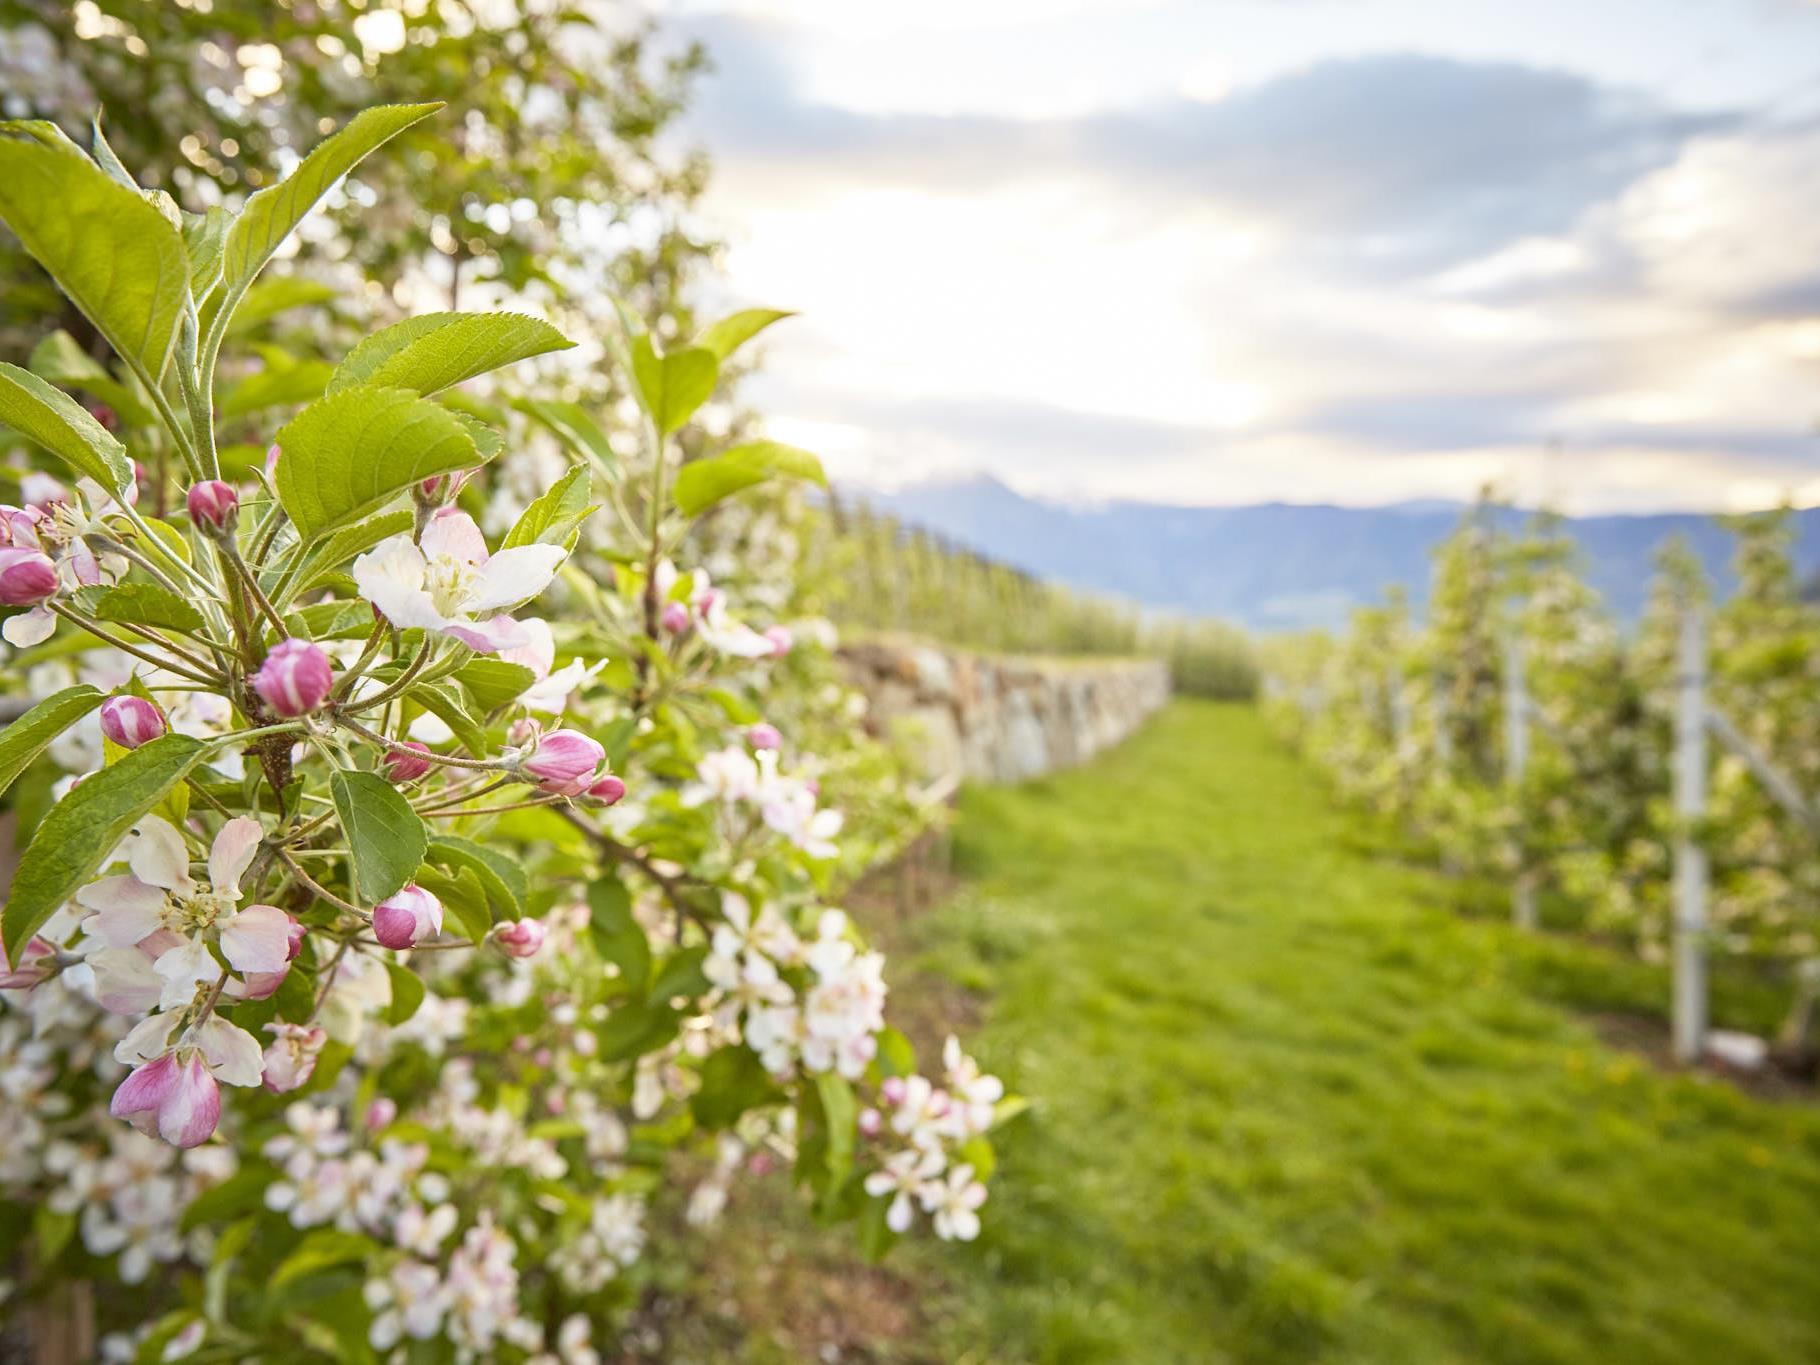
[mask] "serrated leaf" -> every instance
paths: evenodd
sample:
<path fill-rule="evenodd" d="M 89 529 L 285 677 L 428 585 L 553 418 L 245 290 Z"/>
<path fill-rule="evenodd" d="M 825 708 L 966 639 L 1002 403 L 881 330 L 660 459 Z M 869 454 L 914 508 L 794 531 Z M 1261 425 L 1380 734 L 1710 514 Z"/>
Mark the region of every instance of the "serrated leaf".
<path fill-rule="evenodd" d="M 423 980 L 412 970 L 390 959 L 385 959 L 385 965 L 390 985 L 391 998 L 385 1013 L 386 1022 L 393 1026 L 402 1025 L 414 1015 L 424 999 L 425 987 Z"/>
<path fill-rule="evenodd" d="M 465 868 L 473 872 L 485 891 L 495 919 L 522 917 L 529 892 L 528 880 L 521 864 L 505 854 L 458 836 L 442 835 L 432 838 L 427 856 L 429 860 L 457 870 Z"/>
<path fill-rule="evenodd" d="M 457 415 L 407 390 L 356 386 L 319 398 L 278 431 L 277 441 L 282 451 L 275 480 L 280 501 L 305 541 L 360 519 L 422 479 L 474 466 L 482 457 Z"/>
<path fill-rule="evenodd" d="M 480 656 L 463 665 L 454 676 L 467 692 L 482 713 L 490 712 L 517 699 L 536 681 L 536 673 L 527 666 L 488 656 Z"/>
<path fill-rule="evenodd" d="M 484 888 L 471 868 L 462 868 L 452 875 L 444 870 L 426 864 L 416 872 L 416 884 L 436 896 L 443 906 L 445 926 L 478 945 L 492 928 L 493 919 Z"/>
<path fill-rule="evenodd" d="M 631 338 L 631 363 L 641 401 L 661 435 L 668 435 L 681 427 L 712 394 L 718 379 L 718 361 L 713 352 L 698 346 L 688 347 L 659 356 L 653 349 L 647 337 L 641 334 Z"/>
<path fill-rule="evenodd" d="M 564 544 L 592 509 L 588 502 L 591 492 L 590 470 L 584 465 L 577 465 L 531 503 L 506 536 L 500 548 L 505 549 L 540 543 Z"/>
<path fill-rule="evenodd" d="M 811 453 L 775 441 L 762 440 L 736 446 L 720 454 L 685 464 L 674 478 L 673 499 L 684 516 L 694 516 L 736 492 L 776 477 L 803 479 L 826 487 L 826 477 L 819 459 Z"/>
<path fill-rule="evenodd" d="M 756 335 L 776 322 L 795 315 L 789 311 L 769 309 L 750 309 L 734 313 L 717 321 L 705 329 L 696 341 L 697 345 L 712 352 L 723 364 L 737 349 Z"/>
<path fill-rule="evenodd" d="M 547 322 L 517 313 L 443 313 L 422 314 L 385 328 L 359 342 L 340 363 L 330 383 L 330 391 L 361 384 L 409 389 L 426 396 L 484 373 L 541 354 L 573 348 L 574 344 Z"/>
<path fill-rule="evenodd" d="M 9 960 L 16 961 L 25 942 L 87 880 L 142 815 L 153 807 L 202 760 L 208 749 L 203 742 L 183 735 L 166 733 L 77 785 L 47 814 L 21 858 L 3 914 L 3 941 Z"/>
<path fill-rule="evenodd" d="M 136 190 L 116 182 L 51 123 L 38 121 L 0 122 L 0 217 L 115 350 L 155 382 L 167 365 L 188 300 L 189 266 L 182 238 L 159 210 Z"/>
<path fill-rule="evenodd" d="M 0 421 L 53 453 L 79 473 L 89 476 L 111 493 L 119 493 L 132 478 L 131 465 L 124 447 L 85 408 L 37 375 L 12 364 L 0 363 Z"/>
<path fill-rule="evenodd" d="M 76 596 L 81 607 L 102 622 L 116 622 L 135 626 L 200 633 L 206 624 L 203 614 L 186 599 L 156 584 L 133 582 L 110 587 L 102 586 L 80 589 Z"/>
<path fill-rule="evenodd" d="M 77 721 L 99 707 L 106 699 L 106 694 L 85 684 L 62 690 L 39 702 L 0 732 L 0 794 L 4 793 L 21 772 L 55 739 Z"/>
<path fill-rule="evenodd" d="M 355 165 L 392 137 L 442 107 L 440 103 L 377 106 L 360 112 L 335 134 L 317 144 L 285 180 L 251 195 L 230 229 L 222 255 L 223 278 L 231 297 L 244 290 L 315 204 Z"/>
<path fill-rule="evenodd" d="M 372 773 L 337 771 L 330 776 L 330 793 L 347 837 L 354 868 L 353 879 L 357 895 L 365 905 L 375 904 L 403 888 L 422 861 L 427 844 L 427 830 L 407 799 L 384 779 Z"/>

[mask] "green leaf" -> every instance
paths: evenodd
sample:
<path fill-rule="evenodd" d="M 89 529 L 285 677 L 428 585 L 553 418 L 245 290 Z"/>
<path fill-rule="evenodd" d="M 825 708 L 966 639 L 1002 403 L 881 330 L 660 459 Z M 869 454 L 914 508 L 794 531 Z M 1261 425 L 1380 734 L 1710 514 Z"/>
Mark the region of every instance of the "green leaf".
<path fill-rule="evenodd" d="M 501 545 L 502 549 L 541 543 L 564 544 L 592 509 L 588 502 L 591 491 L 590 471 L 584 464 L 573 468 L 555 484 L 534 500 L 510 530 Z"/>
<path fill-rule="evenodd" d="M 324 575 L 338 569 L 355 557 L 393 535 L 409 533 L 415 524 L 413 510 L 400 508 L 359 522 L 331 534 L 310 551 L 310 566 L 305 575 L 306 589 L 318 583 Z"/>
<path fill-rule="evenodd" d="M 703 971 L 703 965 L 708 954 L 708 945 L 702 944 L 679 951 L 666 959 L 649 988 L 649 999 L 654 1003 L 663 1003 L 675 997 L 696 998 L 705 993 L 710 985 Z"/>
<path fill-rule="evenodd" d="M 881 1261 L 898 1239 L 898 1235 L 889 1227 L 888 1216 L 891 1199 L 887 1197 L 868 1198 L 861 1211 L 858 1225 L 861 1255 L 870 1263 L 875 1264 Z"/>
<path fill-rule="evenodd" d="M 518 399 L 512 404 L 543 426 L 574 454 L 594 460 L 609 478 L 618 478 L 618 461 L 606 432 L 585 408 L 572 402 L 544 399 Z"/>
<path fill-rule="evenodd" d="M 652 348 L 648 339 L 641 334 L 633 338 L 631 352 L 634 375 L 642 404 L 662 435 L 668 435 L 681 427 L 711 395 L 718 380 L 718 362 L 713 352 L 701 347 L 689 347 L 660 356 Z"/>
<path fill-rule="evenodd" d="M 478 464 L 482 457 L 459 417 L 446 409 L 407 390 L 358 386 L 327 395 L 305 409 L 276 434 L 281 451 L 276 480 L 279 499 L 305 542 L 378 509 L 403 490 L 432 475 L 449 473 Z"/>
<path fill-rule="evenodd" d="M 284 312 L 297 307 L 329 303 L 338 297 L 337 291 L 332 285 L 295 276 L 286 275 L 260 280 L 245 292 L 227 329 L 230 334 L 241 334 L 252 330 Z"/>
<path fill-rule="evenodd" d="M 697 345 L 712 352 L 720 362 L 724 363 L 730 355 L 754 336 L 776 322 L 795 315 L 789 311 L 766 309 L 749 309 L 732 314 L 717 321 L 705 329 L 697 340 Z"/>
<path fill-rule="evenodd" d="M 782 1096 L 756 1055 L 742 1044 L 724 1047 L 709 1055 L 701 1067 L 701 1086 L 689 1101 L 697 1122 L 705 1128 L 728 1128 L 747 1110 L 779 1101 Z"/>
<path fill-rule="evenodd" d="M 603 1061 L 621 1061 L 654 1050 L 677 1035 L 681 1017 L 669 1008 L 647 1004 L 629 1003 L 612 1009 L 600 1031 L 600 1055 Z"/>
<path fill-rule="evenodd" d="M 182 237 L 161 212 L 139 192 L 112 179 L 50 122 L 27 121 L 0 123 L 0 217 L 116 352 L 154 381 L 164 372 L 187 304 L 190 272 Z"/>
<path fill-rule="evenodd" d="M 340 363 L 330 383 L 330 392 L 358 384 L 404 388 L 426 396 L 484 373 L 541 354 L 573 348 L 574 343 L 545 321 L 514 313 L 441 313 L 419 315 L 378 331 L 357 344 Z"/>
<path fill-rule="evenodd" d="M 3 942 L 9 960 L 17 961 L 22 947 L 60 905 L 86 882 L 139 818 L 153 807 L 200 762 L 209 749 L 202 741 L 172 733 L 148 742 L 74 788 L 45 816 L 20 860 L 3 914 Z"/>
<path fill-rule="evenodd" d="M 362 111 L 336 133 L 318 144 L 286 179 L 251 196 L 229 230 L 222 256 L 223 275 L 231 301 L 244 291 L 292 231 L 343 175 L 390 138 L 442 107 L 439 103 L 379 106 Z"/>
<path fill-rule="evenodd" d="M 405 695 L 409 700 L 434 714 L 447 725 L 461 744 L 473 755 L 483 755 L 488 748 L 484 731 L 478 722 L 467 710 L 460 695 L 453 689 L 442 683 L 419 683 L 408 689 Z"/>
<path fill-rule="evenodd" d="M 462 868 L 472 872 L 483 889 L 494 919 L 522 917 L 528 892 L 528 880 L 521 864 L 509 856 L 459 836 L 442 835 L 431 838 L 426 859 L 459 872 Z"/>
<path fill-rule="evenodd" d="M 419 886 L 437 897 L 444 909 L 445 925 L 476 944 L 482 943 L 491 928 L 493 921 L 484 887 L 472 868 L 462 868 L 453 875 L 427 864 L 418 869 L 415 880 Z"/>
<path fill-rule="evenodd" d="M 892 1026 L 888 1026 L 878 1034 L 878 1052 L 876 1062 L 882 1077 L 915 1075 L 916 1067 L 916 1055 L 913 1045 L 901 1031 Z"/>
<path fill-rule="evenodd" d="M 816 1086 L 827 1127 L 827 1189 L 833 1190 L 845 1181 L 852 1168 L 858 1106 L 850 1083 L 837 1073 L 829 1072 L 816 1075 Z"/>
<path fill-rule="evenodd" d="M 222 259 L 228 232 L 233 221 L 231 213 L 219 205 L 212 205 L 201 214 L 184 214 L 183 236 L 190 266 L 190 289 L 193 300 L 200 301 L 207 297 L 221 279 Z"/>
<path fill-rule="evenodd" d="M 762 440 L 736 446 L 719 455 L 690 462 L 679 470 L 674 480 L 673 499 L 685 516 L 694 516 L 732 494 L 775 477 L 798 478 L 826 486 L 826 477 L 818 458 L 808 452 L 773 441 Z"/>
<path fill-rule="evenodd" d="M 536 681 L 536 673 L 527 666 L 488 656 L 478 656 L 462 666 L 454 676 L 471 697 L 480 713 L 490 712 L 515 700 Z"/>
<path fill-rule="evenodd" d="M 630 893 L 617 878 L 607 877 L 593 883 L 586 894 L 590 909 L 590 932 L 597 951 L 604 961 L 615 964 L 619 969 L 620 977 L 634 994 L 643 995 L 650 975 L 651 953 L 648 937 L 631 913 Z"/>
<path fill-rule="evenodd" d="M 346 834 L 353 862 L 356 893 L 364 904 L 376 904 L 405 886 L 422 861 L 427 845 L 427 831 L 407 799 L 384 779 L 372 773 L 337 771 L 330 776 L 330 792 Z"/>
<path fill-rule="evenodd" d="M 272 407 L 311 402 L 322 395 L 333 374 L 333 368 L 323 361 L 308 360 L 285 366 L 269 365 L 224 391 L 218 406 L 222 418 L 238 417 Z"/>
<path fill-rule="evenodd" d="M 277 1291 L 301 1277 L 354 1261 L 364 1261 L 379 1249 L 378 1244 L 366 1236 L 330 1228 L 319 1228 L 308 1233 L 293 1252 L 274 1271 L 269 1282 L 270 1290 Z"/>
<path fill-rule="evenodd" d="M 206 622 L 200 611 L 186 599 L 156 584 L 132 582 L 110 587 L 102 586 L 80 589 L 76 595 L 80 607 L 102 622 L 118 622 L 133 626 L 198 633 L 205 629 Z"/>
<path fill-rule="evenodd" d="M 226 1221 L 261 1208 L 264 1189 L 276 1180 L 278 1173 L 274 1168 L 260 1164 L 244 1166 L 233 1175 L 204 1191 L 184 1206 L 179 1227 L 186 1233 L 211 1224 Z"/>
<path fill-rule="evenodd" d="M 79 473 L 89 476 L 110 493 L 120 493 L 132 478 L 131 465 L 124 447 L 85 409 L 60 390 L 29 371 L 8 363 L 0 363 L 0 421 L 57 455 Z"/>
<path fill-rule="evenodd" d="M 33 1229 L 37 1263 L 41 1268 L 50 1266 L 69 1243 L 77 1225 L 77 1214 L 73 1211 L 61 1213 L 52 1210 L 48 1205 L 40 1204 L 33 1211 Z"/>
<path fill-rule="evenodd" d="M 421 977 L 406 967 L 388 958 L 385 965 L 390 983 L 391 999 L 385 1013 L 386 1023 L 396 1026 L 408 1021 L 416 1012 L 425 997 L 425 986 Z"/>
<path fill-rule="evenodd" d="M 56 738 L 71 725 L 100 706 L 107 695 L 85 684 L 62 690 L 39 702 L 0 732 L 0 793 L 4 793 L 21 772 Z"/>
<path fill-rule="evenodd" d="M 32 372 L 52 384 L 67 389 L 82 389 L 98 400 L 111 406 L 126 426 L 146 426 L 156 421 L 156 415 L 148 405 L 148 399 L 136 384 L 131 386 L 116 379 L 111 372 L 89 356 L 67 332 L 60 329 L 45 335 L 33 348 L 27 365 Z"/>

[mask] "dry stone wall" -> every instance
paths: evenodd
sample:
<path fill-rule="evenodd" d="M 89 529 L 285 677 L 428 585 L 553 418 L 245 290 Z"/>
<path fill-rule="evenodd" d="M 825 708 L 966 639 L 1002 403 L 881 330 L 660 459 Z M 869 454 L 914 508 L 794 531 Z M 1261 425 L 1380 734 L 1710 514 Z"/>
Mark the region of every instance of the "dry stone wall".
<path fill-rule="evenodd" d="M 856 686 L 868 697 L 873 731 L 905 742 L 931 782 L 953 775 L 969 781 L 1014 782 L 1068 768 L 1128 736 L 1169 699 L 1170 687 L 1167 664 L 1153 659 L 1052 659 L 983 655 L 907 639 L 875 638 L 843 645 L 841 655 Z"/>

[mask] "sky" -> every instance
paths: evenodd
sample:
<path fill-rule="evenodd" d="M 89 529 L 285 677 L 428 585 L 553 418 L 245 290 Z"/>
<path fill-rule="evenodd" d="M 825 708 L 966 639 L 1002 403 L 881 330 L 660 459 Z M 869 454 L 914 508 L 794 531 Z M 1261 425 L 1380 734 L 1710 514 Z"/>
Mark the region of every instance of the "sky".
<path fill-rule="evenodd" d="M 772 330 L 750 397 L 774 436 L 816 450 L 838 478 L 884 486 L 982 473 L 1050 499 L 1240 504 L 1277 500 L 1359 505 L 1468 496 L 1489 480 L 1506 495 L 1575 513 L 1820 503 L 1820 2 L 1796 0 L 667 0 L 666 25 L 706 43 L 713 64 L 685 130 L 715 161 L 706 212 L 727 243 L 723 302 L 793 308 L 802 315 Z"/>

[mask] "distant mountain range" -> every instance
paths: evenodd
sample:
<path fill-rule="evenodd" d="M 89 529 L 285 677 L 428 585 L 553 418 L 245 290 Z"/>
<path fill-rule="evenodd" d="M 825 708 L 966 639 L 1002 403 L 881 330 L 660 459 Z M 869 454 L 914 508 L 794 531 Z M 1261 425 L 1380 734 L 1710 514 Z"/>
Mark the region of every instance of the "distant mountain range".
<path fill-rule="evenodd" d="M 1126 502 L 1073 506 L 1025 497 L 992 478 L 920 484 L 889 493 L 860 489 L 842 489 L 843 498 L 856 499 L 1031 573 L 1088 592 L 1117 595 L 1151 608 L 1230 619 L 1259 630 L 1278 631 L 1339 624 L 1353 606 L 1378 601 L 1388 585 L 1403 584 L 1418 607 L 1427 599 L 1433 547 L 1455 528 L 1464 509 L 1459 503 L 1425 502 L 1366 508 L 1276 503 L 1241 507 L 1187 507 Z M 1672 535 L 1685 536 L 1723 591 L 1730 587 L 1731 536 L 1710 517 L 1694 513 L 1569 518 L 1565 525 L 1584 553 L 1589 579 L 1624 620 L 1634 620 L 1644 605 L 1656 549 Z M 1798 561 L 1804 581 L 1820 569 L 1820 508 L 1799 511 Z M 1522 525 L 1527 513 L 1502 513 L 1512 527 Z"/>

